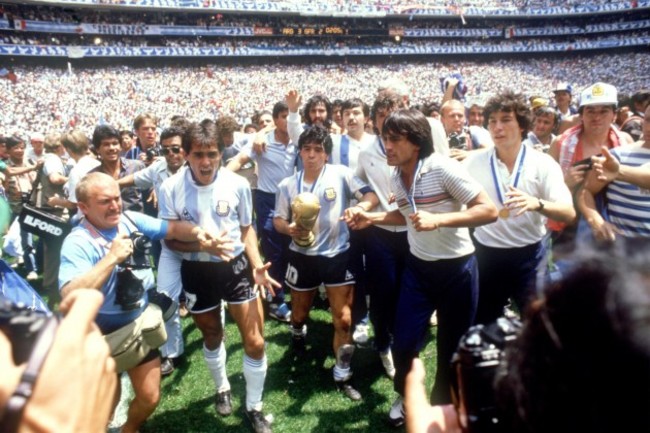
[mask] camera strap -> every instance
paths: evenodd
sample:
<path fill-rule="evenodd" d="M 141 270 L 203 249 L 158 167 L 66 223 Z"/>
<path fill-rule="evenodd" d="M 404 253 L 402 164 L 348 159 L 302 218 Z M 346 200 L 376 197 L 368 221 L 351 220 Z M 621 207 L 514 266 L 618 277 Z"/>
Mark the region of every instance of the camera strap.
<path fill-rule="evenodd" d="M 24 408 L 32 394 L 34 385 L 53 343 L 58 326 L 59 321 L 57 316 L 50 316 L 45 323 L 39 332 L 25 369 L 21 377 L 20 382 L 7 402 L 2 420 L 0 422 L 0 431 L 8 433 L 18 432 Z"/>

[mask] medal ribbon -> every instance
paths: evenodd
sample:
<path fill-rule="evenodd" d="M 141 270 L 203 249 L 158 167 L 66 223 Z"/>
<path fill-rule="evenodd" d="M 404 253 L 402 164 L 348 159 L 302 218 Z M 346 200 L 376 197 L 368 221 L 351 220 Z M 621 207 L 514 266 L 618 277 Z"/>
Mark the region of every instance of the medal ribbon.
<path fill-rule="evenodd" d="M 423 163 L 423 160 L 419 159 L 413 179 L 410 191 L 407 194 L 407 198 L 413 209 L 414 213 L 417 212 L 417 209 L 414 196 L 415 194 L 415 184 L 422 167 Z"/>
<path fill-rule="evenodd" d="M 298 194 L 302 193 L 303 191 L 304 175 L 304 170 L 303 170 L 299 172 L 298 177 Z M 313 193 L 314 190 L 320 179 L 323 175 L 325 170 L 326 170 L 326 165 L 324 165 L 319 174 L 316 180 L 312 185 L 309 191 L 309 192 Z"/>
<path fill-rule="evenodd" d="M 503 186 L 500 181 L 500 177 L 498 174 L 498 169 L 496 163 L 496 148 L 490 158 L 491 171 L 494 183 L 500 203 L 504 206 L 505 197 L 505 193 L 503 190 Z M 513 171 L 515 172 L 515 176 L 514 181 L 510 184 L 516 188 L 520 177 L 526 152 L 526 146 L 522 145 L 519 152 Z"/>

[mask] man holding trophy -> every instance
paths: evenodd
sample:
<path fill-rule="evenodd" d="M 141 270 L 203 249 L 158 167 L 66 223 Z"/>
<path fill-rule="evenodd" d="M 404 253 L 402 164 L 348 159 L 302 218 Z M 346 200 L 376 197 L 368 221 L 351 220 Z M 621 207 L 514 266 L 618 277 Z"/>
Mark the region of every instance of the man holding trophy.
<path fill-rule="evenodd" d="M 291 288 L 292 312 L 292 348 L 299 354 L 305 350 L 306 323 L 312 303 L 320 285 L 325 285 L 331 309 L 335 331 L 333 345 L 336 358 L 333 374 L 336 385 L 351 400 L 361 400 L 361 395 L 351 384 L 352 373 L 350 363 L 354 349 L 351 338 L 351 309 L 355 279 L 348 266 L 349 234 L 347 223 L 355 214 L 372 209 L 377 205 L 378 199 L 374 192 L 346 166 L 326 164 L 332 149 L 332 142 L 326 129 L 317 125 L 307 128 L 300 136 L 298 146 L 304 169 L 282 181 L 276 199 L 274 225 L 277 231 L 293 238 L 289 249 L 287 272 L 285 278 L 286 285 Z M 350 201 L 355 197 L 359 203 L 350 209 Z"/>

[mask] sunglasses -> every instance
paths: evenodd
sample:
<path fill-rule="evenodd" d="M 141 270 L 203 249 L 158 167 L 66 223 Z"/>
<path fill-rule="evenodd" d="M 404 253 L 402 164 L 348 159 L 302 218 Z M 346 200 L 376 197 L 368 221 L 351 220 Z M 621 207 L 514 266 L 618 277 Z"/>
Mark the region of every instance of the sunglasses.
<path fill-rule="evenodd" d="M 170 153 L 179 154 L 181 151 L 181 147 L 177 146 L 172 146 L 168 147 L 163 147 L 161 151 L 163 155 L 169 155 Z"/>
<path fill-rule="evenodd" d="M 217 151 L 209 151 L 205 152 L 199 151 L 198 152 L 194 152 L 193 151 L 192 156 L 197 159 L 202 159 L 206 156 L 206 154 L 209 159 L 215 159 L 219 156 L 219 152 Z"/>

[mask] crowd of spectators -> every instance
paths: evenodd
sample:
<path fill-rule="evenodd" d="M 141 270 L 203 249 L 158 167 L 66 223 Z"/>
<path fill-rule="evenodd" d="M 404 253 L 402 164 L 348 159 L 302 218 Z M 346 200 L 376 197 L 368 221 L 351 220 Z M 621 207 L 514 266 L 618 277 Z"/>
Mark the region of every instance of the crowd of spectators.
<path fill-rule="evenodd" d="M 198 36 L 192 37 L 159 37 L 94 35 L 47 35 L 14 33 L 12 34 L 0 34 L 0 44 L 70 46 L 137 47 L 230 47 L 236 50 L 237 48 L 284 49 L 318 48 L 324 50 L 334 50 L 350 47 L 391 47 L 399 45 L 407 47 L 425 47 L 430 46 L 443 47 L 492 46 L 496 45 L 502 48 L 529 47 L 545 46 L 559 41 L 553 37 L 498 40 L 490 39 L 474 39 L 456 40 L 448 38 L 404 38 L 396 41 L 393 37 L 358 37 L 345 39 L 333 37 L 303 37 L 299 38 L 275 37 L 245 37 L 235 38 Z M 603 39 L 625 39 L 649 36 L 650 31 L 646 30 L 627 33 L 623 35 L 591 36 L 579 36 L 563 37 L 560 42 L 578 43 L 583 42 L 593 42 Z"/>
<path fill-rule="evenodd" d="M 595 77 L 616 86 L 620 92 L 630 94 L 647 86 L 647 78 L 638 71 L 650 70 L 650 54 L 646 53 L 582 55 L 519 60 L 507 59 L 481 62 L 455 61 L 410 63 L 391 60 L 381 64 L 312 64 L 308 65 L 264 64 L 240 66 L 167 67 L 135 67 L 124 66 L 95 69 L 62 69 L 39 67 L 15 69 L 16 83 L 0 79 L 0 105 L 5 107 L 0 135 L 23 134 L 46 130 L 66 130 L 75 125 L 89 134 L 98 122 L 106 122 L 123 129 L 129 129 L 133 118 L 139 113 L 147 111 L 156 112 L 163 121 L 161 126 L 165 128 L 172 115 L 182 115 L 192 119 L 213 118 L 231 114 L 244 125 L 256 110 L 267 109 L 283 97 L 288 89 L 296 88 L 306 95 L 322 92 L 332 99 L 346 99 L 356 95 L 367 101 L 373 101 L 374 89 L 366 84 L 398 75 L 412 90 L 412 102 L 418 104 L 441 100 L 441 78 L 457 72 L 462 75 L 468 88 L 467 100 L 482 99 L 508 88 L 551 99 L 554 86 L 559 82 L 571 82 L 576 92 L 592 83 Z"/>

